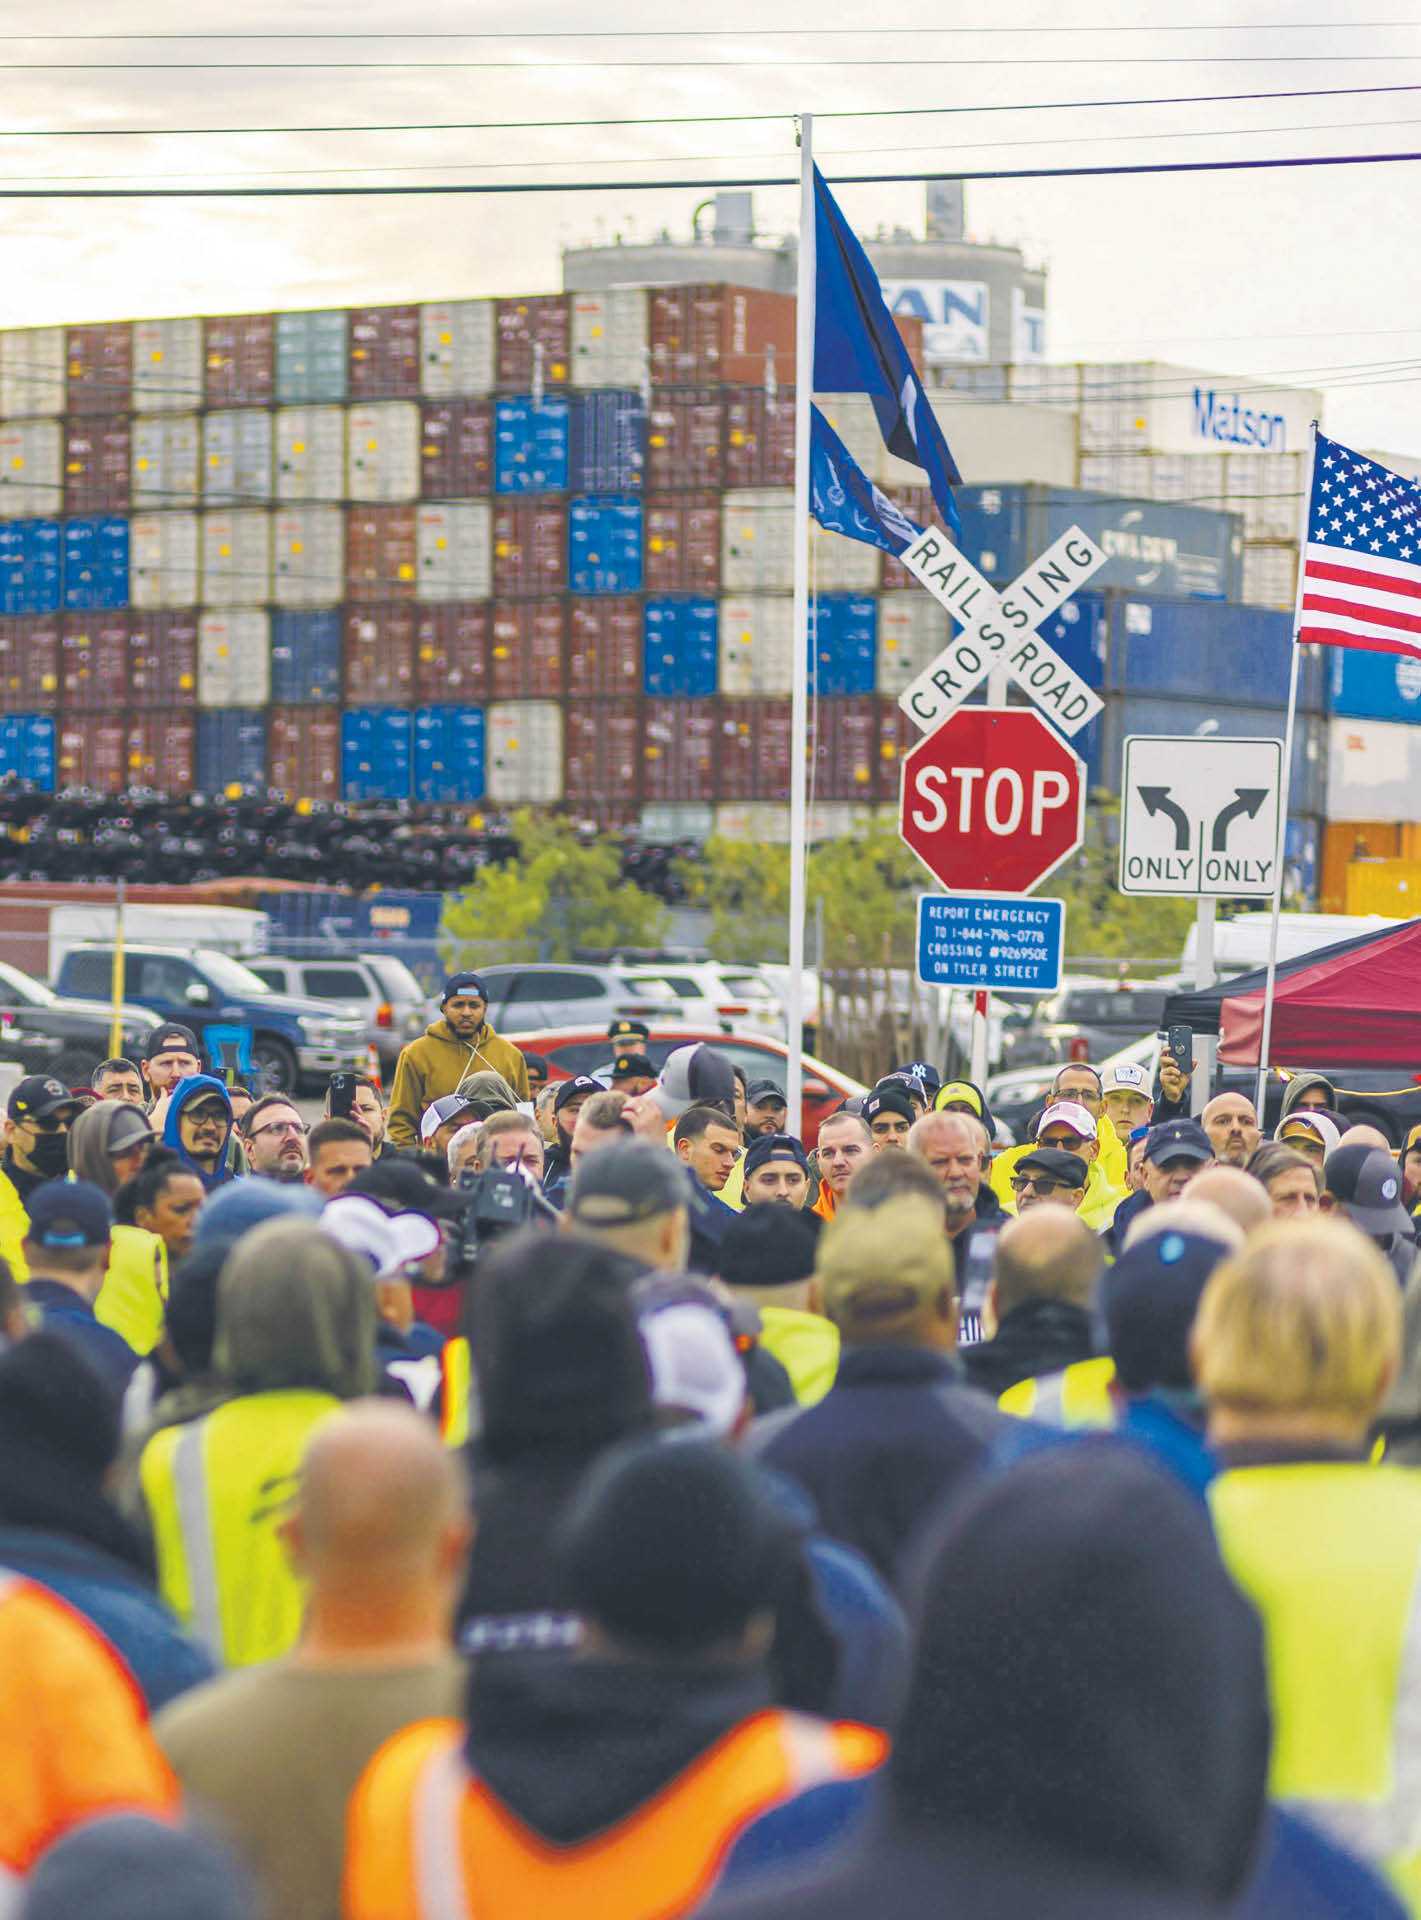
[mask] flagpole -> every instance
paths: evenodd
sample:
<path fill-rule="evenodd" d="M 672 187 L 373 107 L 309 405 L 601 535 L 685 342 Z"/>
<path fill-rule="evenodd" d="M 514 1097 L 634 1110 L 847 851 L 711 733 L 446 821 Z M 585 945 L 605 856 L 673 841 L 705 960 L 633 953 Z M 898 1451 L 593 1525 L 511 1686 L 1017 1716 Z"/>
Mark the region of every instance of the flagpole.
<path fill-rule="evenodd" d="M 789 983 L 786 1004 L 787 1074 L 786 1078 L 787 1126 L 797 1136 L 801 1131 L 802 1069 L 807 848 L 809 543 L 810 537 L 810 414 L 812 401 L 816 307 L 816 212 L 813 181 L 812 115 L 800 115 L 801 185 L 797 272 L 793 564 L 789 920 L 788 959 Z"/>
<path fill-rule="evenodd" d="M 1299 522 L 1299 548 L 1287 711 L 1281 773 L 1274 883 L 1265 992 L 1255 1092 L 1256 1117 L 1260 1128 L 1264 1125 L 1264 1105 L 1271 1043 L 1280 917 L 1300 666 L 1299 642 L 1308 532 L 1317 448 L 1318 422 L 1311 422 L 1309 449 Z"/>

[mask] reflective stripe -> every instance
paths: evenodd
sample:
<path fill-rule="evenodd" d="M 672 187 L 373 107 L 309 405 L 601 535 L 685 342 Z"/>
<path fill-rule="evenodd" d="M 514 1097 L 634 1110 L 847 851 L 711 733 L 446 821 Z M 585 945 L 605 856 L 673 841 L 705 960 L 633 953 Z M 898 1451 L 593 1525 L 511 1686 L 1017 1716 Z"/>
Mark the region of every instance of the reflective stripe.
<path fill-rule="evenodd" d="M 415 1914 L 419 1920 L 469 1920 L 470 1913 L 462 1859 L 462 1806 L 470 1778 L 457 1743 L 432 1758 L 423 1769 L 415 1788 L 412 1838 Z"/>
<path fill-rule="evenodd" d="M 172 1460 L 172 1475 L 190 1597 L 192 1630 L 218 1663 L 225 1663 L 220 1593 L 209 1504 L 206 1465 L 204 1455 L 207 1423 L 205 1419 L 188 1424 L 177 1439 Z"/>
<path fill-rule="evenodd" d="M 1066 1425 L 1065 1407 L 1066 1375 L 1063 1371 L 1037 1379 L 1035 1401 L 1032 1411 L 1032 1417 L 1041 1422 L 1055 1426 Z"/>
<path fill-rule="evenodd" d="M 785 1715 L 781 1727 L 789 1774 L 787 1796 L 841 1777 L 842 1770 L 838 1763 L 831 1725 L 798 1715 Z"/>

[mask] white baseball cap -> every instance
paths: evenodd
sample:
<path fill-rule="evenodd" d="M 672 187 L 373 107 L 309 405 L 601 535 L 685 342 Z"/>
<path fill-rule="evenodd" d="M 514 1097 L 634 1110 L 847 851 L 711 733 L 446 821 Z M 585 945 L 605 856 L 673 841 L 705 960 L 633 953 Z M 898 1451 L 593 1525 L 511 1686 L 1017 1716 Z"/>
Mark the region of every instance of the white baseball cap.
<path fill-rule="evenodd" d="M 320 1228 L 343 1246 L 369 1261 L 375 1278 L 384 1279 L 433 1253 L 440 1243 L 439 1226 L 425 1215 L 410 1212 L 388 1215 L 368 1197 L 352 1194 L 333 1197 L 322 1210 L 318 1223 Z"/>
<path fill-rule="evenodd" d="M 1095 1140 L 1097 1136 L 1097 1126 L 1095 1120 L 1083 1106 L 1071 1101 L 1058 1101 L 1045 1108 L 1037 1127 L 1037 1139 L 1049 1124 L 1061 1124 L 1067 1126 L 1083 1140 Z"/>
<path fill-rule="evenodd" d="M 708 1433 L 723 1439 L 731 1433 L 746 1401 L 745 1370 L 725 1323 L 711 1307 L 689 1300 L 662 1307 L 642 1317 L 639 1330 L 650 1368 L 653 1401 L 658 1406 L 680 1410 L 693 1416 L 693 1432 Z"/>
<path fill-rule="evenodd" d="M 1102 1095 L 1114 1092 L 1130 1092 L 1139 1094 L 1147 1098 L 1151 1097 L 1150 1081 L 1143 1067 L 1134 1063 L 1122 1062 L 1104 1067 L 1101 1077 Z"/>

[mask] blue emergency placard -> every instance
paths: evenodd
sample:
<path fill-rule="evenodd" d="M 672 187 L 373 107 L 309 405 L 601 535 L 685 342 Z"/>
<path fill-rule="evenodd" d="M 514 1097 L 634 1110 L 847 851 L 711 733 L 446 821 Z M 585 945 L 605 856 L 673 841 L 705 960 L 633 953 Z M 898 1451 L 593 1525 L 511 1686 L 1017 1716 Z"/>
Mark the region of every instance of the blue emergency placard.
<path fill-rule="evenodd" d="M 1065 914 L 1064 901 L 1034 896 L 969 895 L 955 894 L 925 894 L 918 898 L 917 976 L 928 986 L 1045 994 L 1057 990 L 1061 981 Z"/>

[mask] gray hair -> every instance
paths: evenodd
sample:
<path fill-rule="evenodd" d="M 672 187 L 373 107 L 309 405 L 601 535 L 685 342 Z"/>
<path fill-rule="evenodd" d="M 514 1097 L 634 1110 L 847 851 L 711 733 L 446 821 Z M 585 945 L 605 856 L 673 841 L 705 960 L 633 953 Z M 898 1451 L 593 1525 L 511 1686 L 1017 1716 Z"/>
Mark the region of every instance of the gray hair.
<path fill-rule="evenodd" d="M 464 1147 L 469 1143 L 477 1143 L 482 1130 L 482 1122 L 474 1121 L 459 1128 L 450 1139 L 447 1148 L 447 1162 L 451 1176 L 459 1171 L 459 1161 Z"/>

